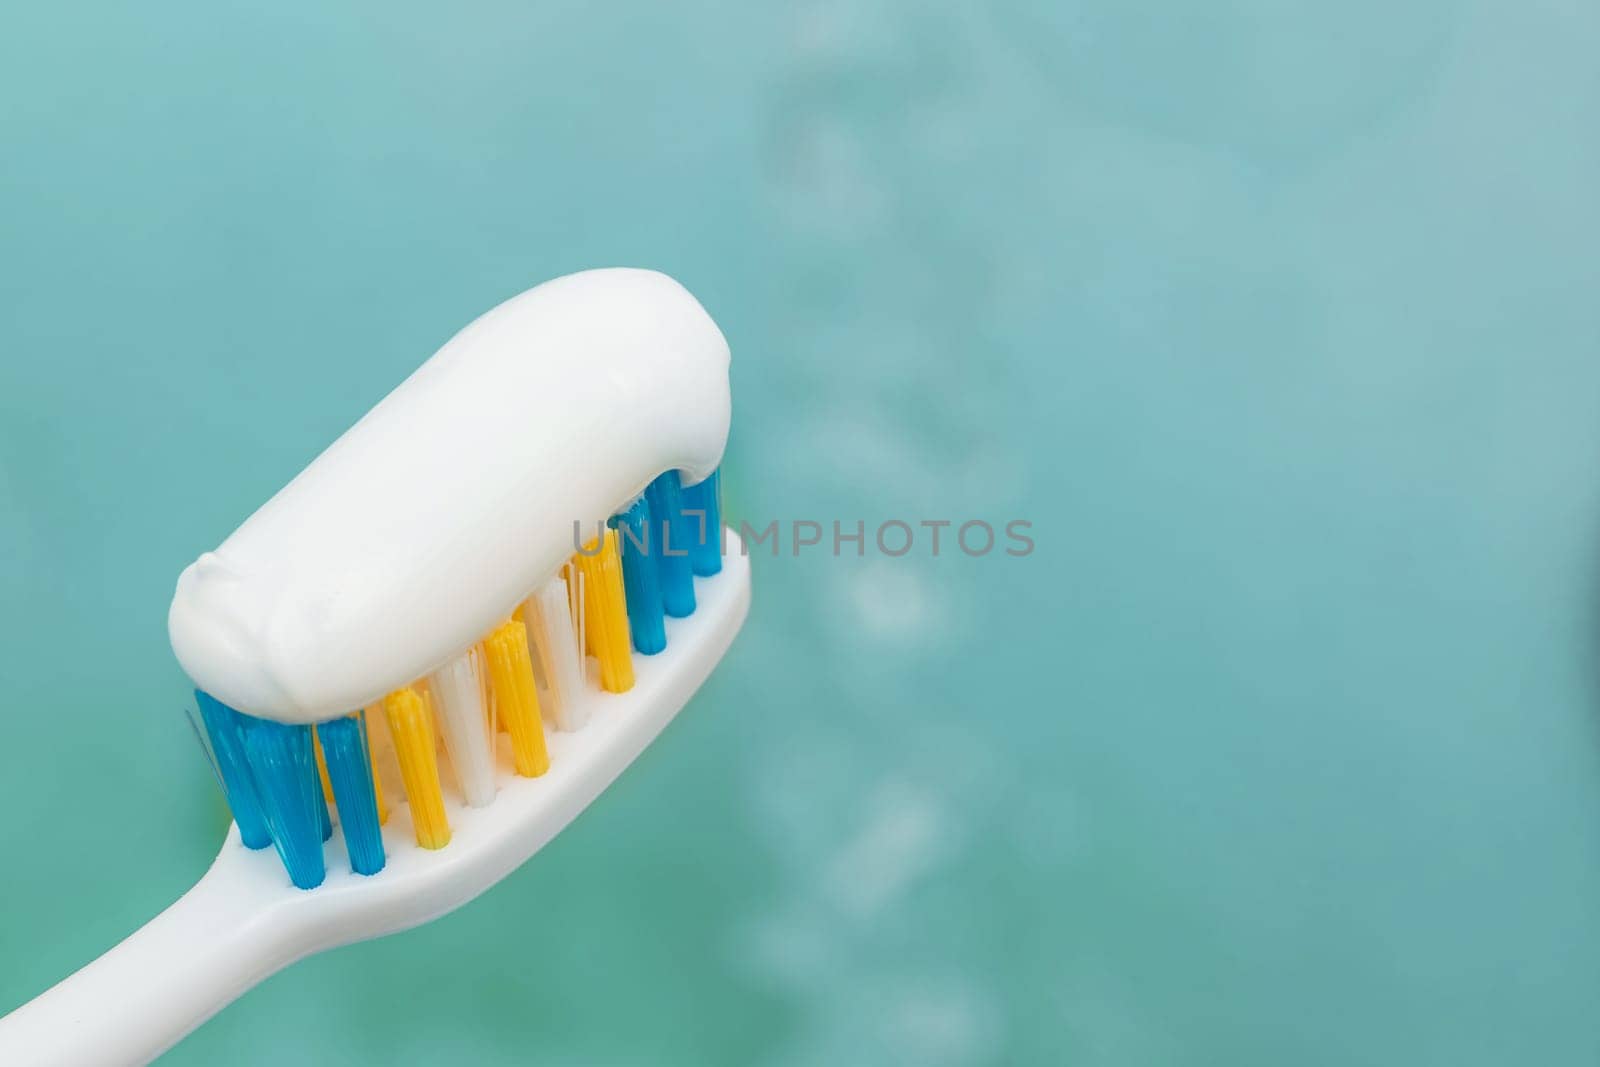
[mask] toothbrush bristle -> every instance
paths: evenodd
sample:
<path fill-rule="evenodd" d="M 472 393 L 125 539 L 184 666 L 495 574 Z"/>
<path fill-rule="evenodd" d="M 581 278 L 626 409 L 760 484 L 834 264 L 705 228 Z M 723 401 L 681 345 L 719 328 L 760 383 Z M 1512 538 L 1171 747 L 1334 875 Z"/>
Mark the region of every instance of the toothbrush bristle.
<path fill-rule="evenodd" d="M 386 803 L 384 787 L 379 769 L 379 752 L 374 732 L 384 720 L 381 704 L 375 703 L 357 713 L 363 729 L 365 745 L 369 756 L 372 787 L 380 826 L 387 824 L 391 807 Z"/>
<path fill-rule="evenodd" d="M 325 804 L 330 808 L 335 807 L 335 798 L 330 779 L 324 750 L 321 739 L 322 729 L 315 725 L 312 730 L 313 749 L 322 791 Z"/>
<path fill-rule="evenodd" d="M 305 890 L 322 884 L 326 871 L 323 850 L 321 796 L 316 781 L 310 726 L 285 724 L 265 719 L 247 718 L 243 731 L 245 747 L 274 845 L 294 885 Z"/>
<path fill-rule="evenodd" d="M 244 716 L 197 688 L 195 694 L 198 708 L 210 745 L 210 750 L 223 785 L 225 796 L 239 828 L 242 841 L 250 849 L 264 849 L 272 843 L 272 838 L 251 771 L 242 734 Z"/>
<path fill-rule="evenodd" d="M 653 655 L 665 650 L 664 608 L 661 577 L 652 548 L 652 539 L 659 537 L 659 523 L 655 521 L 648 493 L 609 521 L 620 548 L 622 573 L 628 623 L 633 646 L 640 654 Z"/>
<path fill-rule="evenodd" d="M 505 721 L 512 741 L 513 760 L 516 772 L 521 777 L 539 777 L 549 769 L 549 758 L 543 733 L 542 721 L 524 623 L 511 618 L 485 637 L 484 645 L 494 706 L 498 715 Z"/>
<path fill-rule="evenodd" d="M 663 608 L 667 615 L 676 618 L 688 617 L 695 609 L 695 598 L 689 549 L 694 539 L 688 519 L 682 509 L 680 477 L 676 470 L 663 473 L 652 482 L 645 492 L 654 526 L 652 533 L 659 541 L 654 551 L 656 566 L 660 582 Z"/>
<path fill-rule="evenodd" d="M 582 728 L 586 719 L 586 703 L 580 699 L 584 688 L 583 665 L 574 632 L 574 622 L 567 582 L 561 575 L 550 579 L 528 599 L 524 607 L 524 618 L 531 648 L 544 678 L 548 700 L 544 709 L 556 729 L 567 733 Z"/>
<path fill-rule="evenodd" d="M 384 698 L 383 705 L 411 812 L 416 840 L 421 847 L 431 849 L 443 848 L 450 840 L 450 830 L 444 807 L 436 756 L 436 744 L 427 707 L 416 688 L 404 688 L 393 692 Z"/>
<path fill-rule="evenodd" d="M 495 793 L 493 757 L 480 676 L 479 650 L 474 647 L 443 666 L 430 677 L 430 687 L 438 699 L 435 710 L 446 752 L 466 802 L 472 807 L 483 807 L 492 802 Z"/>
<path fill-rule="evenodd" d="M 371 875 L 381 870 L 385 863 L 371 758 L 366 744 L 364 728 L 359 717 L 353 715 L 320 724 L 316 732 L 321 736 L 330 787 L 340 819 L 352 871 L 358 874 Z"/>
<path fill-rule="evenodd" d="M 589 677 L 586 638 L 587 634 L 585 580 L 575 558 L 562 565 L 562 573 L 565 578 L 569 603 L 569 613 L 572 621 L 574 645 L 579 666 L 580 680 L 586 689 Z"/>
<path fill-rule="evenodd" d="M 583 577 L 583 587 L 586 646 L 599 662 L 601 687 L 607 692 L 620 693 L 632 688 L 634 679 L 629 648 L 628 623 L 616 531 L 604 530 L 600 539 L 590 541 L 574 559 Z"/>
<path fill-rule="evenodd" d="M 245 715 L 197 689 L 198 732 L 248 848 L 275 847 L 294 885 L 307 890 L 323 883 L 327 870 L 322 843 L 330 838 L 336 813 L 353 873 L 374 876 L 387 865 L 382 830 L 390 814 L 382 778 L 397 771 L 419 847 L 440 850 L 452 840 L 438 755 L 440 741 L 463 800 L 474 808 L 492 804 L 496 794 L 495 735 L 500 728 L 508 732 L 515 774 L 529 779 L 544 775 L 551 765 L 544 724 L 564 732 L 582 730 L 591 712 L 589 655 L 598 663 L 600 691 L 620 694 L 634 687 L 633 653 L 656 655 L 667 647 L 666 619 L 686 616 L 695 609 L 694 579 L 721 571 L 719 473 L 686 487 L 672 470 L 652 481 L 644 492 L 477 644 L 425 677 L 416 679 L 366 708 L 310 727 Z"/>
<path fill-rule="evenodd" d="M 318 816 L 318 824 L 320 828 L 321 840 L 325 842 L 331 839 L 332 834 L 331 805 L 331 787 L 313 789 L 314 802 Z M 316 749 L 315 734 L 315 727 L 311 727 L 313 757 Z M 316 764 L 315 757 L 312 765 Z"/>
<path fill-rule="evenodd" d="M 689 545 L 691 567 L 695 576 L 708 577 L 718 574 L 722 568 L 721 531 L 720 467 L 703 481 L 683 488 L 683 510 L 686 518 L 691 520 L 693 535 Z"/>

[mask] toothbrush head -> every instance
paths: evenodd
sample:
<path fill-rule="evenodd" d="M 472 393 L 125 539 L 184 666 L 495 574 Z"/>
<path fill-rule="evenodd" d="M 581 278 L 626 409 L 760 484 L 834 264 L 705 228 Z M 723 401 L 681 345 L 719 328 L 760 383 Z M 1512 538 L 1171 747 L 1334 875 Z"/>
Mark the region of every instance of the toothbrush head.
<path fill-rule="evenodd" d="M 724 555 L 718 475 L 729 423 L 728 345 L 708 315 L 678 283 L 653 271 L 601 270 L 560 278 L 507 301 L 460 332 L 219 546 L 183 571 L 168 618 L 175 654 L 197 684 L 197 731 L 236 819 L 211 875 L 297 931 L 299 953 L 424 922 L 479 894 L 530 856 L 595 797 L 681 708 L 724 653 L 748 610 L 749 568 L 742 551 Z"/>
<path fill-rule="evenodd" d="M 339 782 L 333 781 L 335 825 L 327 842 L 316 841 L 328 858 L 325 879 L 311 891 L 294 889 L 272 850 L 248 848 L 240 825 L 232 827 L 206 880 L 271 929 L 288 959 L 419 925 L 470 901 L 520 866 L 590 804 L 666 726 L 710 674 L 739 631 L 750 604 L 749 562 L 735 533 L 727 531 L 728 552 L 719 575 L 694 581 L 697 608 L 690 616 L 664 619 L 666 649 L 655 655 L 632 654 L 633 685 L 624 692 L 606 692 L 594 676 L 577 697 L 564 705 L 566 716 L 583 722 L 571 730 L 551 729 L 545 736 L 549 769 L 534 778 L 517 774 L 510 733 L 498 734 L 490 801 L 477 807 L 457 788 L 445 788 L 435 795 L 448 828 L 448 842 L 435 849 L 417 843 L 417 820 L 405 789 L 398 790 L 379 833 L 378 870 L 369 859 L 363 872 L 358 851 L 374 854 L 366 826 L 351 827 Z M 448 746 L 438 765 L 455 758 Z M 328 748 L 326 725 L 317 728 Z M 348 719 L 353 732 L 361 726 L 357 719 Z"/>

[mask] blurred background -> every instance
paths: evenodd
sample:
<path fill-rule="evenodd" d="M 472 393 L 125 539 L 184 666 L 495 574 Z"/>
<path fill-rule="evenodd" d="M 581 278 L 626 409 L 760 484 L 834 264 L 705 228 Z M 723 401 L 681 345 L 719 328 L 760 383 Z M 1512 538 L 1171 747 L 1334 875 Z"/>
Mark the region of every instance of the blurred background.
<path fill-rule="evenodd" d="M 1032 555 L 759 558 L 755 610 L 724 666 L 662 739 L 562 837 L 477 903 L 426 928 L 299 963 L 222 1013 L 167 1057 L 171 1064 L 1476 1064 L 1600 1062 L 1600 463 L 1600 7 L 1571 0 L 914 3 L 182 3 L 10 5 L 0 30 L 0 661 L 8 718 L 0 759 L 0 1010 L 10 1009 L 117 941 L 191 885 L 212 858 L 227 816 L 185 721 L 164 619 L 175 578 L 471 317 L 540 280 L 593 265 L 650 265 L 682 279 L 721 324 L 735 352 L 727 509 L 747 521 L 1030 520 Z"/>

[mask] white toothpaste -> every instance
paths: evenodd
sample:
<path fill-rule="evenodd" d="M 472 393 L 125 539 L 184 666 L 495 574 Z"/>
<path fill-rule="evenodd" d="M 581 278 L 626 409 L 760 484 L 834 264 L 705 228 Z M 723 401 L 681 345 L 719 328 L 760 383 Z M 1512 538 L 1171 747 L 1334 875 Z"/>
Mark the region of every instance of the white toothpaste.
<path fill-rule="evenodd" d="M 457 657 L 506 617 L 574 552 L 574 521 L 592 538 L 596 522 L 629 503 L 661 472 L 677 468 L 688 485 L 708 476 L 721 462 L 730 420 L 727 341 L 694 297 L 666 275 L 644 270 L 606 268 L 555 279 L 505 302 L 468 325 L 227 538 L 182 571 L 169 614 L 169 633 L 177 659 L 196 685 L 242 712 L 292 723 L 318 722 L 362 707 Z"/>

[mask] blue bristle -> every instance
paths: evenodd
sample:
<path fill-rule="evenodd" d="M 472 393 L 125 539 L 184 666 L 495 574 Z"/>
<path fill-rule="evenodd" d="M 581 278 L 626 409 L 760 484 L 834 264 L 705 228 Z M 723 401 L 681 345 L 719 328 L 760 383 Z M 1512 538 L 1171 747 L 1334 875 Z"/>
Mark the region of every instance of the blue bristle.
<path fill-rule="evenodd" d="M 652 554 L 652 511 L 646 498 L 641 497 L 630 508 L 609 520 L 620 543 L 626 606 L 633 646 L 642 654 L 653 655 L 666 648 L 660 581 Z"/>
<path fill-rule="evenodd" d="M 371 773 L 371 763 L 361 723 L 353 718 L 342 718 L 320 724 L 317 728 L 321 741 L 330 781 L 339 813 L 352 870 L 361 875 L 373 875 L 384 869 L 385 859 Z"/>
<path fill-rule="evenodd" d="M 703 513 L 703 517 L 698 515 L 685 515 L 690 521 L 692 537 L 690 544 L 690 562 L 694 574 L 705 578 L 719 573 L 722 567 L 721 548 L 720 476 L 720 467 L 708 477 L 695 485 L 682 487 L 682 507 L 685 512 L 698 511 Z"/>
<path fill-rule="evenodd" d="M 259 849 L 269 846 L 272 839 L 245 753 L 241 730 L 243 715 L 201 690 L 195 689 L 196 700 L 228 804 L 239 827 L 241 839 L 248 848 Z"/>
<path fill-rule="evenodd" d="M 686 617 L 696 609 L 693 576 L 689 552 L 698 535 L 698 522 L 682 512 L 680 478 L 677 471 L 668 471 L 657 478 L 647 487 L 646 494 L 654 526 L 652 533 L 659 542 L 654 548 L 661 589 L 662 604 L 666 614 L 673 617 Z"/>
<path fill-rule="evenodd" d="M 246 716 L 243 731 L 245 749 L 277 851 L 294 885 L 305 890 L 321 885 L 326 873 L 318 805 L 320 790 L 309 725 L 292 725 Z"/>

